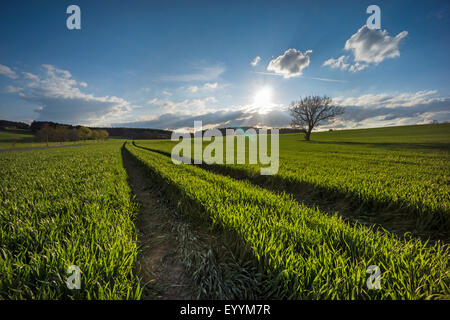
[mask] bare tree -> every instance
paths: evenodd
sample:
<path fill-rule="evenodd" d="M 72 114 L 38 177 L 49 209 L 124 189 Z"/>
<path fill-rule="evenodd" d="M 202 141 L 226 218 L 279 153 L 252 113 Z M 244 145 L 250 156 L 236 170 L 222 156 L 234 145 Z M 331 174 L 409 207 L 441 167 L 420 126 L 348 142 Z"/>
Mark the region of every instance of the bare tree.
<path fill-rule="evenodd" d="M 344 114 L 344 108 L 335 106 L 332 105 L 332 99 L 327 96 L 319 97 L 321 96 L 310 96 L 303 98 L 299 101 L 292 102 L 289 108 L 292 117 L 291 126 L 295 128 L 301 128 L 305 133 L 305 140 L 309 141 L 312 130 L 320 123 L 327 122 L 339 115 Z"/>

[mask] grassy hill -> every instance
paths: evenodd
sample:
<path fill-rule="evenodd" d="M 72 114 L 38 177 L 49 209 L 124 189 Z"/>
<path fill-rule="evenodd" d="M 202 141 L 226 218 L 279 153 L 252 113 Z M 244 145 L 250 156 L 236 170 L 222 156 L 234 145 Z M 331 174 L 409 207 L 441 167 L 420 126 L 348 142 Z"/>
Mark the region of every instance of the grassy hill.
<path fill-rule="evenodd" d="M 443 124 L 438 124 L 416 125 L 376 128 L 366 129 L 340 130 L 312 133 L 312 140 L 341 143 L 350 142 L 368 144 L 383 144 L 387 146 L 389 144 L 409 144 L 411 147 L 416 146 L 420 147 L 421 145 L 425 147 L 436 146 L 440 146 L 444 147 L 450 145 L 450 122 Z"/>
<path fill-rule="evenodd" d="M 30 130 L 11 128 L 7 128 L 3 129 L 0 129 L 0 143 L 11 143 L 15 141 L 18 143 L 34 142 L 34 136 L 31 132 Z"/>
<path fill-rule="evenodd" d="M 46 147 L 47 145 L 45 142 L 36 142 L 34 134 L 29 130 L 13 128 L 4 128 L 0 130 L 0 150 L 13 149 L 22 149 L 33 148 Z M 81 142 L 49 142 L 48 146 L 56 146 L 78 144 Z"/>

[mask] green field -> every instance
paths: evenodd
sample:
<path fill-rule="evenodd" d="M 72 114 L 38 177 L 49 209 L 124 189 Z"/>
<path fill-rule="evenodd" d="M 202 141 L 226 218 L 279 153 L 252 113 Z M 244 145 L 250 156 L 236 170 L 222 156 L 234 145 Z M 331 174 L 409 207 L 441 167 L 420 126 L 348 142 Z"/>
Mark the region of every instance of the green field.
<path fill-rule="evenodd" d="M 450 201 L 449 192 L 450 124 L 443 124 L 313 133 L 311 142 L 305 142 L 301 134 L 280 135 L 280 167 L 277 175 L 260 176 L 261 165 L 174 165 L 169 155 L 176 142 L 168 140 L 152 140 L 126 141 L 114 140 L 70 148 L 0 153 L 1 172 L 0 199 L 0 298 L 9 299 L 37 298 L 98 299 L 140 299 L 143 289 L 135 265 L 139 255 L 135 218 L 139 213 L 123 163 L 124 157 L 131 160 L 165 200 L 160 202 L 190 221 L 192 225 L 230 236 L 229 248 L 237 248 L 236 255 L 245 252 L 250 265 L 257 267 L 259 276 L 249 283 L 264 281 L 266 298 L 295 299 L 450 299 L 449 259 Z M 65 286 L 66 270 L 70 264 L 78 265 L 83 272 L 82 289 L 74 292 Z M 377 265 L 381 271 L 381 290 L 371 290 L 366 287 L 367 267 Z M 199 278 L 195 270 L 190 275 Z"/>
<path fill-rule="evenodd" d="M 19 149 L 37 148 L 52 147 L 81 144 L 94 143 L 94 141 L 84 141 L 62 142 L 48 142 L 48 144 L 45 142 L 37 142 L 34 135 L 29 130 L 25 130 L 13 128 L 8 128 L 6 129 L 0 129 L 0 150 Z"/>
<path fill-rule="evenodd" d="M 273 176 L 261 176 L 259 172 L 261 165 L 246 165 L 204 166 L 204 168 L 228 175 L 238 179 L 247 179 L 256 184 L 278 191 L 284 191 L 292 194 L 303 201 L 327 206 L 333 212 L 340 211 L 365 223 L 381 223 L 392 231 L 404 232 L 409 231 L 419 235 L 448 239 L 450 228 L 450 190 L 448 185 L 450 170 L 450 124 L 431 125 L 325 132 L 313 134 L 313 141 L 306 143 L 299 134 L 280 135 L 280 168 L 278 174 Z M 170 141 L 147 140 L 134 142 L 139 146 L 169 154 L 176 142 Z"/>
<path fill-rule="evenodd" d="M 111 142 L 73 148 L 53 149 L 4 153 L 0 153 L 0 181 L 0 299 L 116 299 L 139 298 L 141 291 L 136 277 L 133 272 L 137 251 L 135 228 L 133 222 L 137 207 L 132 201 L 126 173 L 123 167 L 120 149 L 123 142 L 111 140 Z M 69 265 L 78 265 L 82 272 L 81 290 L 68 290 L 65 284 L 66 270 Z"/>

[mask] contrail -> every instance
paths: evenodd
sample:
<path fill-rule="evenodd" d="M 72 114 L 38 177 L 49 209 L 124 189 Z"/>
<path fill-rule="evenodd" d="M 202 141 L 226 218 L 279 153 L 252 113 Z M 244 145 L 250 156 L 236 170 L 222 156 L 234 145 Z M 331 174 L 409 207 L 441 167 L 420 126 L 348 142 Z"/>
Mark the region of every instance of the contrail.
<path fill-rule="evenodd" d="M 349 81 L 341 80 L 332 79 L 324 78 L 319 78 L 309 77 L 305 77 L 306 79 L 310 79 L 323 81 L 334 82 L 346 83 Z"/>
<path fill-rule="evenodd" d="M 310 79 L 322 81 L 333 82 L 346 83 L 349 81 L 333 79 L 325 78 L 306 77 L 301 77 L 305 79 Z M 278 76 L 284 76 L 281 74 L 272 73 L 266 72 L 252 72 L 254 73 L 267 75 Z"/>

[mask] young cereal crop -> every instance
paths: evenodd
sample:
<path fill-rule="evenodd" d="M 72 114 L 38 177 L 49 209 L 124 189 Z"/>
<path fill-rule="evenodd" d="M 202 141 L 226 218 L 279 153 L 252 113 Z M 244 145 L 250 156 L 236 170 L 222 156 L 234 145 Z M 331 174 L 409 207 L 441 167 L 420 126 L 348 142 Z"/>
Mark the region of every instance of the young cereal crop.
<path fill-rule="evenodd" d="M 8 153 L 0 153 L 0 299 L 138 299 L 142 291 L 133 269 L 137 253 L 136 235 L 133 220 L 136 213 L 136 207 L 130 196 L 130 189 L 127 183 L 127 175 L 123 167 L 120 149 L 122 141 L 93 144 L 79 147 Z M 69 290 L 66 285 L 67 269 L 70 265 L 77 265 L 81 271 L 81 289 Z"/>
<path fill-rule="evenodd" d="M 342 207 L 350 207 L 349 213 L 364 221 L 390 224 L 390 230 L 415 231 L 435 238 L 448 239 L 450 227 L 450 188 L 448 182 L 450 174 L 449 124 L 429 126 L 419 126 L 317 133 L 311 142 L 302 141 L 302 136 L 298 134 L 280 135 L 280 167 L 277 175 L 269 176 L 259 175 L 260 165 L 238 165 L 208 166 L 204 167 L 238 178 L 244 178 L 264 187 L 269 187 L 273 190 L 281 190 L 297 195 L 300 191 L 303 199 L 309 198 L 316 202 L 323 200 L 330 202 L 340 202 Z M 176 141 L 136 141 L 136 145 L 159 151 L 169 156 Z"/>
<path fill-rule="evenodd" d="M 428 245 L 418 239 L 402 240 L 391 234 L 378 231 L 357 224 L 350 226 L 337 216 L 329 217 L 315 208 L 300 205 L 289 196 L 282 193 L 277 194 L 243 181 L 237 181 L 228 177 L 212 173 L 192 165 L 174 165 L 169 157 L 133 146 L 127 142 L 126 148 L 137 160 L 146 167 L 148 172 L 185 214 L 211 220 L 212 224 L 227 231 L 235 233 L 257 261 L 262 270 L 272 279 L 272 291 L 279 297 L 294 299 L 423 299 L 449 297 L 449 284 L 448 247 L 439 243 Z M 377 265 L 382 271 L 380 290 L 371 290 L 366 286 L 367 268 L 372 265 Z"/>

